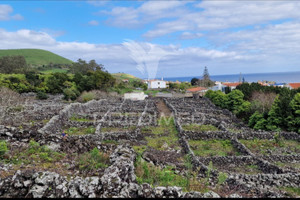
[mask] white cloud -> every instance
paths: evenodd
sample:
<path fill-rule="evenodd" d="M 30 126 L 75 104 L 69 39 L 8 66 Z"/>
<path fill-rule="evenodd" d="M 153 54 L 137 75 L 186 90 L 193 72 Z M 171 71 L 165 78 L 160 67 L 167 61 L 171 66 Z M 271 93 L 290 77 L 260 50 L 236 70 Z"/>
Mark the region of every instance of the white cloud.
<path fill-rule="evenodd" d="M 88 22 L 89 25 L 94 26 L 98 26 L 99 24 L 99 22 L 95 20 L 92 20 Z"/>
<path fill-rule="evenodd" d="M 1 6 L 0 4 L 0 21 L 16 20 L 23 20 L 23 16 L 19 15 L 21 14 L 11 15 L 13 11 L 13 8 L 9 5 L 2 4 Z"/>
<path fill-rule="evenodd" d="M 145 33 L 144 36 L 149 38 L 162 36 L 171 33 L 178 31 L 215 31 L 224 29 L 242 27 L 246 26 L 266 23 L 271 21 L 289 19 L 300 20 L 300 1 L 203 1 L 194 6 L 200 10 L 196 11 L 186 10 L 186 13 L 178 16 L 178 19 L 157 24 L 155 28 Z"/>
<path fill-rule="evenodd" d="M 184 40 L 187 39 L 192 39 L 199 38 L 203 36 L 203 34 L 199 33 L 184 32 L 180 35 L 180 37 L 179 38 Z"/>
<path fill-rule="evenodd" d="M 111 17 L 107 20 L 107 24 L 120 27 L 137 27 L 160 19 L 171 18 L 175 18 L 186 13 L 187 9 L 182 6 L 190 2 L 187 1 L 147 1 L 140 6 L 136 8 L 132 7 L 114 7 L 111 11 L 103 10 L 99 12 L 110 16 Z"/>
<path fill-rule="evenodd" d="M 2 49 L 25 48 L 36 48 L 48 50 L 75 61 L 80 58 L 87 60 L 94 59 L 105 66 L 110 72 L 117 72 L 126 70 L 126 72 L 141 76 L 141 75 L 136 68 L 137 64 L 129 55 L 129 51 L 123 44 L 94 44 L 83 42 L 66 42 L 58 41 L 48 34 L 48 33 L 23 29 L 15 32 L 9 32 L 0 28 L 0 41 Z M 236 52 L 212 50 L 208 50 L 201 48 L 194 47 L 186 48 L 182 48 L 172 45 L 160 45 L 149 43 L 138 43 L 145 47 L 145 51 L 149 48 L 156 49 L 160 49 L 166 53 L 166 56 L 161 59 L 159 66 L 158 73 L 164 73 L 170 76 L 180 73 L 183 67 L 192 66 L 197 66 L 201 63 L 210 62 L 212 61 L 221 63 L 234 61 L 247 60 L 247 56 L 240 55 Z M 146 62 L 152 62 L 151 59 L 155 60 L 156 58 L 154 53 L 151 58 L 150 56 Z M 165 68 L 164 72 L 161 71 Z M 162 66 L 161 63 L 165 63 Z"/>

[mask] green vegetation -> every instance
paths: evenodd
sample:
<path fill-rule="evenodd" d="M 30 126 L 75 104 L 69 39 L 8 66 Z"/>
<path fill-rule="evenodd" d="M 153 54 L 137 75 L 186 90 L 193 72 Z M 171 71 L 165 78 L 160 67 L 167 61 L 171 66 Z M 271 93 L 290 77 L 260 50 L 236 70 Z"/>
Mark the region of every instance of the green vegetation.
<path fill-rule="evenodd" d="M 94 134 L 96 129 L 92 126 L 90 126 L 86 128 L 80 127 L 81 128 L 73 127 L 72 127 L 66 130 L 65 133 L 71 136 L 72 135 L 81 135 Z"/>
<path fill-rule="evenodd" d="M 278 189 L 286 191 L 290 196 L 295 198 L 300 196 L 300 188 L 298 187 L 281 187 Z"/>
<path fill-rule="evenodd" d="M 132 75 L 124 73 L 113 73 L 112 76 L 117 79 L 121 81 L 125 79 L 129 80 L 130 81 L 141 81 L 141 79 Z"/>
<path fill-rule="evenodd" d="M 228 109 L 248 123 L 249 127 L 259 130 L 263 130 L 278 131 L 283 130 L 294 131 L 300 133 L 300 88 L 296 90 L 292 89 L 276 87 L 262 86 L 257 83 L 243 83 L 234 90 L 226 94 L 225 94 L 220 91 L 208 91 L 205 96 L 209 98 L 216 105 L 222 108 Z"/>
<path fill-rule="evenodd" d="M 202 192 L 206 192 L 208 189 L 199 181 L 197 181 L 195 177 L 196 175 L 191 173 L 189 176 L 185 177 L 178 175 L 174 173 L 175 169 L 174 168 L 170 166 L 166 166 L 165 168 L 161 169 L 161 168 L 154 165 L 146 162 L 141 159 L 141 156 L 138 156 L 136 161 L 135 164 L 135 173 L 137 177 L 137 182 L 140 184 L 144 183 L 148 183 L 152 185 L 153 187 L 162 186 L 178 186 L 183 188 L 183 191 L 189 191 L 194 190 Z"/>
<path fill-rule="evenodd" d="M 2 159 L 7 152 L 8 150 L 7 146 L 6 141 L 0 141 L 0 159 Z"/>
<path fill-rule="evenodd" d="M 291 151 L 296 152 L 300 152 L 300 146 L 299 142 L 292 140 L 282 140 L 281 138 L 280 142 L 277 140 L 257 139 L 253 139 L 255 140 L 240 140 L 241 144 L 242 143 L 248 148 L 252 151 L 256 153 L 263 154 L 268 154 L 268 150 L 273 150 L 281 148 L 287 148 Z"/>
<path fill-rule="evenodd" d="M 244 96 L 242 92 L 238 90 L 234 90 L 227 94 L 222 93 L 224 92 L 218 91 L 214 91 L 210 90 L 206 92 L 205 97 L 209 98 L 214 104 L 224 109 L 227 109 L 231 111 L 239 117 L 244 118 L 247 116 L 250 111 L 251 106 L 250 102 L 243 100 Z"/>
<path fill-rule="evenodd" d="M 287 163 L 279 162 L 275 162 L 274 164 L 280 167 L 289 167 L 297 169 L 300 169 L 300 163 L 299 162 L 297 163 Z"/>
<path fill-rule="evenodd" d="M 94 170 L 100 168 L 105 168 L 108 166 L 109 162 L 109 156 L 106 154 L 101 152 L 95 147 L 94 149 L 89 152 L 83 154 L 78 157 L 77 164 L 78 166 L 81 171 L 85 171 Z"/>
<path fill-rule="evenodd" d="M 154 127 L 148 127 L 142 128 L 141 132 L 144 133 L 150 133 L 155 135 L 149 137 L 145 137 L 148 143 L 147 145 L 158 150 L 164 150 L 168 148 L 169 147 L 179 150 L 180 146 L 178 142 L 177 131 L 173 117 L 167 117 L 163 118 L 163 117 L 159 120 L 158 121 L 158 125 L 160 126 Z"/>
<path fill-rule="evenodd" d="M 85 118 L 86 117 L 81 117 L 74 114 L 73 114 L 71 118 L 69 119 L 72 121 L 84 122 L 88 122 L 93 121 L 93 120 Z"/>
<path fill-rule="evenodd" d="M 25 163 L 23 164 L 43 163 L 51 163 L 56 162 L 64 158 L 66 154 L 62 153 L 61 153 L 51 150 L 46 146 L 45 145 L 41 146 L 38 142 L 33 141 L 32 139 L 29 143 L 29 147 L 24 151 L 14 152 L 11 156 L 4 161 L 8 163 L 18 164 Z"/>
<path fill-rule="evenodd" d="M 73 63 L 72 61 L 53 53 L 45 50 L 37 49 L 11 49 L 7 50 L 0 50 L 0 57 L 7 56 L 23 56 L 25 59 L 28 65 L 37 66 L 53 64 L 66 64 L 70 65 Z"/>
<path fill-rule="evenodd" d="M 231 140 L 216 140 L 212 139 L 214 140 L 204 140 L 206 141 L 198 140 L 190 140 L 189 143 L 192 149 L 196 156 L 204 156 L 202 157 L 211 156 L 226 156 L 239 155 L 239 152 L 235 151 L 235 150 L 230 141 Z"/>
<path fill-rule="evenodd" d="M 202 125 L 194 124 L 190 124 L 188 125 L 182 125 L 182 127 L 184 130 L 191 131 L 203 132 L 210 131 L 216 131 L 220 130 L 216 127 L 212 125 Z"/>

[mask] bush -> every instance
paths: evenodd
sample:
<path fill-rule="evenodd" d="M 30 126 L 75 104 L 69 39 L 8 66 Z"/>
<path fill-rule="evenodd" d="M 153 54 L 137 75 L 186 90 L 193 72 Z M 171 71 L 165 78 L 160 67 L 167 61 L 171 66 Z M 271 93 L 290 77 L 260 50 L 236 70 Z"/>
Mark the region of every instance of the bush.
<path fill-rule="evenodd" d="M 48 96 L 45 92 L 39 91 L 37 93 L 37 97 L 36 95 L 37 99 L 43 100 L 48 98 Z"/>
<path fill-rule="evenodd" d="M 84 102 L 84 103 L 94 99 L 96 99 L 96 93 L 93 91 L 88 92 L 84 91 L 80 96 L 78 99 L 79 102 Z"/>
<path fill-rule="evenodd" d="M 80 94 L 78 90 L 76 88 L 72 87 L 71 88 L 67 88 L 63 90 L 64 98 L 65 100 L 69 100 L 69 99 L 73 100 L 73 101 L 77 99 L 77 98 Z"/>
<path fill-rule="evenodd" d="M 3 157 L 6 153 L 8 151 L 8 147 L 7 146 L 6 141 L 0 141 L 0 158 L 4 158 Z"/>
<path fill-rule="evenodd" d="M 94 170 L 100 168 L 104 168 L 108 166 L 109 160 L 109 156 L 106 154 L 102 153 L 95 147 L 94 149 L 89 152 L 82 154 L 77 161 L 77 165 L 79 168 L 79 169 L 84 171 L 89 170 Z"/>

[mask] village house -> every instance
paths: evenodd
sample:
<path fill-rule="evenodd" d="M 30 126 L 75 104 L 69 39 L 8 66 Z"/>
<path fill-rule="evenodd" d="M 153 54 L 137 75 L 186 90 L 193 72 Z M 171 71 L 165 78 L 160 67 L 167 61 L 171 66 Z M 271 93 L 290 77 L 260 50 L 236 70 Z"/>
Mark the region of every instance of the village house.
<path fill-rule="evenodd" d="M 152 80 L 148 80 L 148 89 L 160 89 L 167 88 L 167 81 L 162 80 L 164 79 L 158 80 L 159 79 L 156 79 Z"/>
<path fill-rule="evenodd" d="M 290 89 L 296 89 L 300 88 L 300 83 L 288 83 L 288 85 L 287 83 L 285 87 L 288 87 Z"/>
<path fill-rule="evenodd" d="M 237 86 L 243 84 L 240 82 L 235 82 L 233 83 L 229 82 L 226 82 L 222 83 L 225 87 L 229 87 L 231 90 L 236 89 Z"/>
<path fill-rule="evenodd" d="M 205 94 L 208 90 L 207 88 L 203 87 L 197 87 L 188 89 L 187 88 L 186 97 L 196 96 L 197 94 L 198 98 L 200 96 L 204 96 Z"/>

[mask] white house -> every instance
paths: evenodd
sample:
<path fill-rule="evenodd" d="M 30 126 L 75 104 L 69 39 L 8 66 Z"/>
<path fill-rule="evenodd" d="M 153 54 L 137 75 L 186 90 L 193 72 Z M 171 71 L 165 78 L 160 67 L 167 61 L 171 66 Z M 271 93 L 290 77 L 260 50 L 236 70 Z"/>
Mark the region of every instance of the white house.
<path fill-rule="evenodd" d="M 162 80 L 164 79 L 160 80 L 154 79 L 156 80 L 149 80 L 148 83 L 148 89 L 156 89 L 167 88 L 167 81 Z"/>
<path fill-rule="evenodd" d="M 146 97 L 147 99 L 148 95 L 145 95 L 144 92 L 134 92 L 132 93 L 125 93 L 124 95 L 124 99 L 139 100 L 145 100 Z"/>

